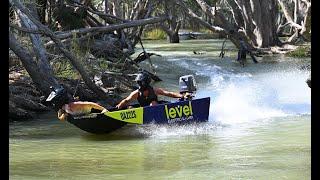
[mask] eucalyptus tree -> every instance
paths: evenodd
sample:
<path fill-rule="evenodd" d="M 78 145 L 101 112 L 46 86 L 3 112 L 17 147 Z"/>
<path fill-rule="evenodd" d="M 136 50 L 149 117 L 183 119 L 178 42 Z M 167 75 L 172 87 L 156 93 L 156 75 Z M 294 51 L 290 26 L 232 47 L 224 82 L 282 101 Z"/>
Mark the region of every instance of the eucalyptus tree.
<path fill-rule="evenodd" d="M 251 49 L 258 47 L 267 47 L 276 45 L 280 42 L 276 34 L 275 18 L 274 17 L 277 10 L 275 0 L 265 1 L 261 2 L 261 3 L 257 0 L 246 1 L 226 0 L 216 2 L 214 6 L 210 6 L 203 0 L 195 0 L 202 11 L 206 14 L 213 20 L 213 24 L 211 25 L 198 16 L 185 4 L 183 0 L 178 0 L 179 4 L 185 9 L 192 18 L 197 19 L 200 23 L 213 31 L 218 32 L 226 36 L 238 47 L 240 38 L 244 40 Z M 231 21 L 226 18 L 226 12 L 232 14 L 232 19 Z"/>
<path fill-rule="evenodd" d="M 178 33 L 181 26 L 181 19 L 178 18 L 179 13 L 177 4 L 172 0 L 162 1 L 164 11 L 162 12 L 168 17 L 169 17 L 165 24 L 163 23 L 159 24 L 161 25 L 160 27 L 167 33 L 168 37 L 170 43 L 179 43 L 179 37 Z"/>
<path fill-rule="evenodd" d="M 252 0 L 219 0 L 210 2 L 214 4 L 209 4 L 208 1 L 202 0 L 191 0 L 186 1 L 182 0 L 175 0 L 191 18 L 198 22 L 205 27 L 215 32 L 217 32 L 227 37 L 238 47 L 239 47 L 240 38 L 244 40 L 247 46 L 251 49 L 260 49 L 276 46 L 280 46 L 283 44 L 279 39 L 278 33 L 280 27 L 289 25 L 295 28 L 295 33 L 299 35 L 305 33 L 305 25 L 307 21 L 307 18 L 311 4 L 311 2 L 307 0 L 296 0 L 290 1 L 295 4 L 293 10 L 296 15 L 292 18 L 285 12 L 286 8 L 284 0 L 270 0 L 266 1 Z M 196 4 L 198 8 L 210 18 L 212 22 L 207 21 L 195 12 L 193 7 L 188 6 L 189 1 L 191 1 Z M 277 17 L 283 13 L 286 18 L 285 24 L 280 24 Z"/>
<path fill-rule="evenodd" d="M 310 40 L 311 24 L 311 1 L 309 0 L 278 0 L 278 2 L 280 6 L 283 13 L 284 20 L 278 27 L 278 32 L 282 32 L 285 28 L 289 29 L 289 32 L 290 38 L 288 38 L 288 42 L 293 42 L 299 39 L 300 38 L 302 38 Z"/>

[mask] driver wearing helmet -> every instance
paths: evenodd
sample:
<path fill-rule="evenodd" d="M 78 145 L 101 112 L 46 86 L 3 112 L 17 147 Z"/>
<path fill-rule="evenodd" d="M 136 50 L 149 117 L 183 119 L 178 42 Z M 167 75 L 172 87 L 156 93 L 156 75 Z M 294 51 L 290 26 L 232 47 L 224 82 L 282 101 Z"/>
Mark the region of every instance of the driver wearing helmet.
<path fill-rule="evenodd" d="M 94 110 L 97 110 L 102 112 L 100 113 L 104 113 L 108 111 L 107 109 L 98 104 L 93 102 L 81 101 L 75 101 L 70 97 L 65 89 L 62 86 L 58 88 L 50 87 L 52 91 L 49 96 L 46 100 L 46 102 L 50 102 L 53 106 L 53 107 L 58 113 L 58 120 L 59 118 L 62 122 L 63 121 L 67 118 L 68 114 L 75 116 L 79 115 L 88 114 Z"/>
<path fill-rule="evenodd" d="M 183 94 L 172 92 L 167 91 L 161 88 L 153 88 L 150 84 L 151 80 L 150 76 L 146 73 L 142 72 L 137 75 L 137 76 L 135 80 L 137 83 L 139 87 L 138 89 L 130 93 L 130 95 L 124 99 L 117 105 L 115 106 L 119 109 L 123 108 L 129 103 L 133 100 L 137 100 L 139 102 L 140 106 L 149 106 L 156 105 L 158 102 L 158 95 L 161 95 L 174 98 L 184 98 Z"/>

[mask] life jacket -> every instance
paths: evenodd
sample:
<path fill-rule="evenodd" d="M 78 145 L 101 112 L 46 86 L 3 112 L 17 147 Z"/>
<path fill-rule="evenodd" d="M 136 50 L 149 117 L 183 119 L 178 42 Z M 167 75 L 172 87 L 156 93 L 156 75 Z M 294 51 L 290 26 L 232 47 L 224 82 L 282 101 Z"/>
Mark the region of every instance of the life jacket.
<path fill-rule="evenodd" d="M 140 106 L 144 107 L 142 106 L 149 106 L 152 101 L 156 101 L 157 103 L 158 99 L 157 96 L 154 91 L 152 87 L 150 86 L 147 87 L 147 88 L 143 90 L 141 89 L 138 90 L 138 95 L 137 99 L 140 105 Z M 144 96 L 143 92 L 147 90 L 148 92 L 148 96 Z"/>

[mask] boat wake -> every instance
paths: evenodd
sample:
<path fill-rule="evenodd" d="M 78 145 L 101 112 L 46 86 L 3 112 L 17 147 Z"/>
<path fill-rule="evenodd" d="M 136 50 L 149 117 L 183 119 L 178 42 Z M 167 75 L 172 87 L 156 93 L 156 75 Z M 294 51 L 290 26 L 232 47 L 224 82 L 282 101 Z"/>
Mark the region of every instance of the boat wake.
<path fill-rule="evenodd" d="M 223 66 L 212 64 L 207 60 L 202 61 L 198 59 L 191 59 L 183 61 L 173 61 L 178 67 L 180 73 L 184 67 L 188 73 L 195 74 L 198 85 L 197 97 L 200 98 L 211 96 L 211 100 L 210 107 L 209 122 L 205 123 L 180 126 L 157 125 L 137 126 L 134 133 L 150 136 L 165 137 L 200 134 L 209 134 L 217 131 L 217 129 L 227 127 L 243 127 L 247 128 L 265 123 L 275 119 L 279 120 L 279 118 L 291 116 L 311 115 L 311 92 L 305 81 L 309 77 L 309 72 L 301 70 L 295 67 L 281 68 L 276 69 L 272 67 L 259 67 L 263 63 L 253 66 L 251 70 L 232 68 L 223 68 Z"/>
<path fill-rule="evenodd" d="M 310 89 L 305 82 L 308 76 L 308 72 L 294 68 L 287 70 L 278 70 L 255 74 L 247 73 L 238 73 L 222 71 L 217 71 L 217 67 L 211 67 L 216 71 L 211 71 L 210 77 L 211 79 L 198 94 L 201 96 L 211 96 L 210 117 L 209 121 L 216 122 L 220 122 L 221 124 L 234 125 L 241 123 L 255 122 L 272 118 L 277 117 L 304 115 L 311 115 L 311 93 Z"/>
<path fill-rule="evenodd" d="M 180 136 L 197 135 L 201 135 L 210 134 L 218 129 L 220 129 L 224 126 L 217 123 L 205 122 L 203 123 L 199 123 L 180 125 L 172 125 L 174 124 L 168 125 L 154 124 L 140 125 L 132 127 L 128 126 L 118 130 L 112 133 L 112 135 L 117 136 L 139 137 L 148 138 L 161 138 L 176 137 Z"/>

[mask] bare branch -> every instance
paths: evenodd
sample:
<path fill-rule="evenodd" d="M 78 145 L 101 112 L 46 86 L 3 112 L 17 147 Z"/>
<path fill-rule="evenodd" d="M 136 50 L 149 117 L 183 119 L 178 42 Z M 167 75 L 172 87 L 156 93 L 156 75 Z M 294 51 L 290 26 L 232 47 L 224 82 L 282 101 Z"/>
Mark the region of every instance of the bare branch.
<path fill-rule="evenodd" d="M 167 17 L 154 17 L 152 18 L 143 19 L 139 20 L 135 20 L 125 23 L 107 26 L 105 27 L 99 27 L 83 28 L 74 30 L 56 35 L 58 37 L 56 38 L 62 39 L 69 38 L 73 36 L 73 34 L 80 35 L 93 32 L 103 33 L 107 32 L 111 32 L 115 30 L 120 30 L 125 28 L 129 28 L 139 26 L 144 26 L 142 25 L 157 23 L 163 21 L 167 19 Z"/>
<path fill-rule="evenodd" d="M 92 6 L 89 7 L 82 4 L 74 1 L 75 4 L 70 4 L 67 6 L 74 7 L 80 7 L 85 9 L 90 12 L 99 16 L 104 19 L 106 19 L 110 22 L 107 23 L 113 23 L 111 24 L 118 22 L 125 22 L 127 21 L 120 18 L 110 14 L 105 14 L 107 13 L 100 12 Z"/>
<path fill-rule="evenodd" d="M 201 0 L 196 0 L 196 1 L 204 12 L 209 16 L 209 17 L 214 18 L 215 14 L 215 8 L 209 6 L 205 1 Z"/>
<path fill-rule="evenodd" d="M 239 27 L 244 27 L 244 21 L 241 8 L 237 2 L 238 1 L 232 0 L 227 0 L 227 2 L 231 7 L 232 10 L 230 10 L 236 23 Z"/>
<path fill-rule="evenodd" d="M 42 34 L 42 32 L 38 30 L 28 29 L 30 28 L 24 28 L 11 23 L 9 23 L 9 27 L 16 29 L 23 32 L 35 34 Z"/>
<path fill-rule="evenodd" d="M 137 2 L 136 2 L 134 7 L 133 8 L 130 15 L 130 20 L 133 20 L 135 16 L 136 12 L 137 14 L 137 9 L 138 9 L 141 2 L 141 0 L 137 0 Z"/>
<path fill-rule="evenodd" d="M 181 0 L 178 0 L 178 1 L 180 5 L 190 18 L 194 19 L 201 23 L 201 25 L 202 25 L 207 28 L 214 32 L 222 32 L 222 33 L 226 31 L 223 28 L 216 26 L 211 25 L 205 21 L 200 17 L 195 14 L 191 9 L 187 7 L 185 3 Z"/>
<path fill-rule="evenodd" d="M 105 98 L 111 102 L 112 102 L 112 98 L 109 98 L 103 90 L 94 84 L 94 83 L 84 68 L 77 60 L 73 53 L 69 52 L 57 37 L 50 29 L 42 24 L 32 16 L 24 6 L 17 0 L 9 0 L 10 4 L 21 11 L 23 13 L 28 16 L 28 17 L 39 29 L 41 31 L 46 35 L 50 37 L 56 44 L 59 49 L 70 61 L 73 66 L 78 70 L 81 75 L 87 86 L 99 96 Z"/>
<path fill-rule="evenodd" d="M 288 22 L 293 22 L 293 19 L 290 14 L 286 6 L 285 5 L 282 1 L 283 0 L 278 0 L 278 2 L 284 14 L 284 15 Z"/>

